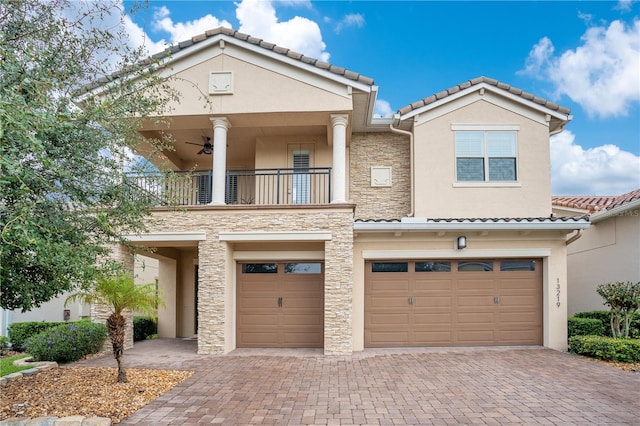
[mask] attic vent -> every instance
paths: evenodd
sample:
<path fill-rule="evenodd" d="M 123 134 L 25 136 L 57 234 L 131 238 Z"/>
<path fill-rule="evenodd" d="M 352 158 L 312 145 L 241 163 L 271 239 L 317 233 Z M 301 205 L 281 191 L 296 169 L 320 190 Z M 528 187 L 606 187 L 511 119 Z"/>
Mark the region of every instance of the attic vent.
<path fill-rule="evenodd" d="M 209 94 L 212 95 L 233 94 L 234 88 L 234 84 L 233 73 L 230 71 L 210 71 L 209 86 Z"/>

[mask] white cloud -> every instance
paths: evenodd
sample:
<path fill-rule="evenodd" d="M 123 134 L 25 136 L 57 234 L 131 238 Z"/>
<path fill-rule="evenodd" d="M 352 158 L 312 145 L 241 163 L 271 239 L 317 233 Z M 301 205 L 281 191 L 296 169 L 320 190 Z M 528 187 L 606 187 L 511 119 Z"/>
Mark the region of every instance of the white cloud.
<path fill-rule="evenodd" d="M 143 47 L 147 54 L 150 55 L 163 51 L 171 43 L 163 39 L 155 43 L 131 18 L 127 14 L 124 18 L 125 29 L 129 35 L 129 39 L 132 47 Z"/>
<path fill-rule="evenodd" d="M 640 157 L 609 144 L 587 149 L 575 143 L 575 135 L 568 130 L 551 137 L 551 169 L 552 191 L 553 195 L 619 195 L 635 189 L 640 188 Z"/>
<path fill-rule="evenodd" d="M 361 14 L 346 14 L 342 19 L 335 27 L 335 32 L 339 34 L 344 28 L 350 27 L 354 27 L 361 28 L 364 26 L 365 22 L 364 16 Z"/>
<path fill-rule="evenodd" d="M 321 31 L 317 23 L 309 19 L 297 16 L 287 21 L 279 21 L 272 1 L 258 0 L 244 0 L 236 4 L 236 16 L 240 23 L 239 31 L 291 49 L 307 56 L 325 61 L 329 61 L 329 53 L 325 51 L 326 46 L 322 39 Z"/>
<path fill-rule="evenodd" d="M 619 0 L 617 4 L 614 8 L 615 9 L 625 11 L 630 11 L 632 7 L 633 0 Z"/>
<path fill-rule="evenodd" d="M 388 101 L 377 99 L 375 103 L 374 114 L 374 118 L 383 118 L 392 117 L 394 113 Z"/>
<path fill-rule="evenodd" d="M 185 22 L 175 22 L 171 19 L 169 9 L 165 5 L 155 10 L 153 21 L 153 28 L 158 31 L 163 31 L 171 35 L 170 42 L 175 43 L 191 39 L 193 36 L 204 33 L 205 31 L 219 27 L 226 27 L 231 28 L 231 24 L 225 20 L 220 20 L 212 15 L 208 14 L 194 20 Z"/>
<path fill-rule="evenodd" d="M 626 116 L 632 104 L 640 101 L 640 20 L 636 19 L 629 26 L 618 20 L 611 23 L 608 27 L 596 26 L 589 28 L 582 37 L 583 44 L 574 50 L 568 50 L 559 55 L 554 56 L 554 48 L 550 38 L 544 37 L 532 48 L 526 61 L 523 73 L 549 80 L 554 86 L 555 97 L 566 95 L 583 107 L 590 116 L 608 117 Z"/>

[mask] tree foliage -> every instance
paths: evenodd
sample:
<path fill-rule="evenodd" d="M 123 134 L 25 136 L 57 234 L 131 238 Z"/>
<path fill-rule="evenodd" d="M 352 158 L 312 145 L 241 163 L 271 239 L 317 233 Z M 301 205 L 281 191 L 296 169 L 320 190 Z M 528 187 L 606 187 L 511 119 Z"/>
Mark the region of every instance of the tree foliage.
<path fill-rule="evenodd" d="M 114 357 L 118 366 L 118 382 L 127 382 L 126 373 L 122 365 L 122 359 L 124 351 L 125 331 L 126 322 L 123 313 L 127 311 L 136 311 L 155 317 L 157 313 L 157 307 L 163 303 L 157 292 L 155 284 L 136 285 L 133 276 L 121 270 L 107 271 L 99 275 L 92 286 L 88 288 L 75 293 L 68 297 L 65 304 L 72 302 L 101 305 L 110 309 L 111 313 L 106 322 L 108 335 L 112 345 Z"/>
<path fill-rule="evenodd" d="M 597 285 L 597 291 L 600 296 L 604 298 L 605 304 L 611 308 L 611 314 L 610 323 L 613 338 L 629 338 L 630 325 L 634 312 L 640 308 L 640 282 L 635 283 L 629 281 L 625 282 L 616 282 Z"/>
<path fill-rule="evenodd" d="M 122 233 L 142 232 L 153 200 L 133 196 L 136 192 L 127 181 L 124 174 L 132 152 L 142 137 L 137 131 L 145 120 L 159 120 L 170 101 L 177 97 L 154 71 L 158 65 L 144 58 L 142 50 L 129 47 L 123 19 L 124 15 L 116 0 L 0 0 L 0 304 L 1 308 L 29 310 L 90 279 L 96 272 L 98 261 L 106 252 L 108 243 L 122 242 Z M 146 139 L 157 153 L 167 147 L 166 141 Z"/>

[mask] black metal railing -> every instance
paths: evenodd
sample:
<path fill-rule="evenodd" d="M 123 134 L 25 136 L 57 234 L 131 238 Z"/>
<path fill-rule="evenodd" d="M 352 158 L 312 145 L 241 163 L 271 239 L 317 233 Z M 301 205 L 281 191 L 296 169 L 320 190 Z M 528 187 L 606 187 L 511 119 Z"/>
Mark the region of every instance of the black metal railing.
<path fill-rule="evenodd" d="M 274 205 L 289 205 L 328 204 L 331 199 L 331 168 L 285 169 L 243 169 L 227 170 L 225 186 L 225 204 Z M 132 173 L 127 175 L 130 185 L 138 191 L 140 196 L 150 197 L 158 205 L 200 205 L 209 204 L 212 200 L 212 170 L 196 170 L 194 171 L 175 171 L 168 173 Z"/>

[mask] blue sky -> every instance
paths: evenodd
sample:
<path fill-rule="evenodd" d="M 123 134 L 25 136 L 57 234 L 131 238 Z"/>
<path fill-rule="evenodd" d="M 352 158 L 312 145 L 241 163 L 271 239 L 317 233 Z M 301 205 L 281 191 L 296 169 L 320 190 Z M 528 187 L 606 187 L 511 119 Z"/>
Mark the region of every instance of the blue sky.
<path fill-rule="evenodd" d="M 563 133 L 551 138 L 553 195 L 617 195 L 640 187 L 640 1 L 514 1 L 447 1 L 276 1 L 260 0 L 222 1 L 172 1 L 150 0 L 149 7 L 132 15 L 128 26 L 134 43 L 144 43 L 151 53 L 217 26 L 226 26 L 371 77 L 379 87 L 378 114 L 391 113 L 410 103 L 483 74 L 571 108 L 574 118 Z"/>

